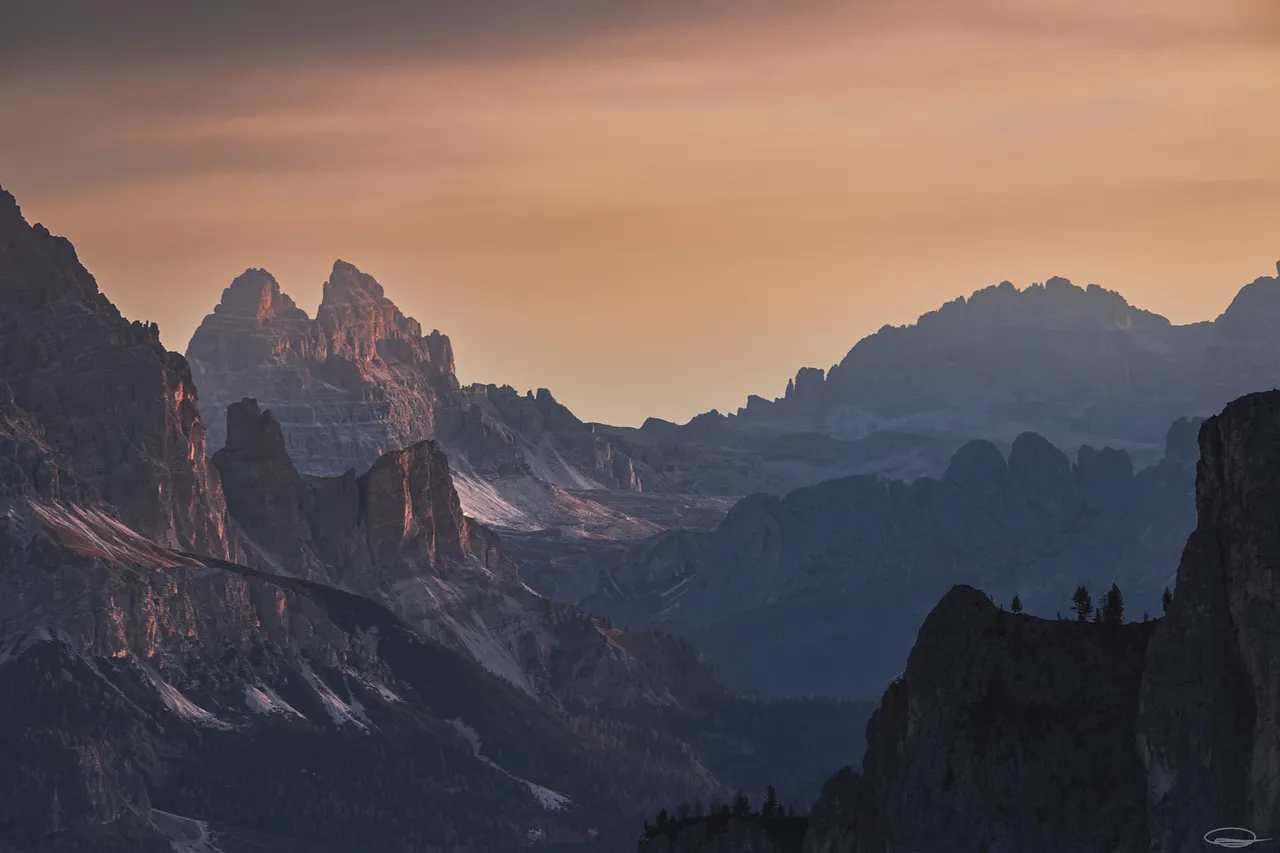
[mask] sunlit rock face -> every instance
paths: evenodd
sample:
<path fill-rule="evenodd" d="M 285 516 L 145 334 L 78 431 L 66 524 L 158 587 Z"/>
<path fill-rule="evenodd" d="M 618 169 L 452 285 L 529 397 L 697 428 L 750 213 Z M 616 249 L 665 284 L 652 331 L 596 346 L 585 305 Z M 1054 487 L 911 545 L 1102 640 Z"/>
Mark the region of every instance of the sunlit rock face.
<path fill-rule="evenodd" d="M 597 705 L 671 705 L 721 693 L 697 653 L 677 640 L 615 630 L 570 608 L 547 601 L 526 588 L 489 528 L 463 514 L 447 457 L 436 442 L 428 440 L 380 456 L 365 473 L 323 478 L 299 473 L 289 458 L 280 424 L 254 400 L 247 399 L 228 407 L 228 443 L 213 456 L 224 483 L 231 514 L 251 551 L 250 557 L 270 571 L 316 580 L 377 599 L 430 636 L 471 657 L 482 666 L 533 696 Z"/>
<path fill-rule="evenodd" d="M 348 468 L 365 469 L 380 453 L 432 436 L 435 410 L 444 396 L 458 389 L 449 339 L 435 332 L 425 338 L 417 321 L 404 316 L 385 296 L 378 282 L 342 261 L 335 263 L 315 321 L 297 307 L 265 270 L 249 270 L 232 282 L 217 306 L 196 331 L 188 348 L 197 382 L 203 390 L 212 450 L 225 444 L 225 409 L 243 397 L 255 397 L 271 407 L 284 426 L 290 453 L 308 473 L 340 474 Z"/>
<path fill-rule="evenodd" d="M 227 536 L 225 507 L 216 473 L 208 463 L 205 430 L 187 360 L 162 348 L 156 325 L 127 321 L 99 289 L 93 277 L 80 263 L 71 244 L 38 225 L 28 226 L 12 196 L 0 189 L 0 380 L 8 385 L 5 396 L 40 422 L 45 443 L 66 457 L 79 480 L 117 508 L 126 523 L 149 536 L 181 548 L 226 557 L 234 550 Z"/>
<path fill-rule="evenodd" d="M 364 471 L 383 455 L 428 439 L 436 440 L 449 456 L 464 511 L 489 523 L 522 530 L 567 526 L 600 535 L 636 526 L 633 521 L 566 492 L 617 489 L 640 492 L 652 483 L 647 471 L 628 455 L 623 442 L 583 423 L 545 389 L 521 394 L 507 385 L 458 385 L 451 342 L 436 330 L 425 336 L 418 321 L 403 315 L 372 277 L 339 260 L 334 266 L 314 321 L 291 301 L 268 272 L 248 269 L 225 290 L 221 302 L 196 331 L 188 349 L 210 431 L 209 446 L 214 452 L 228 442 L 224 425 L 226 408 L 248 396 L 273 412 L 285 437 L 288 454 L 302 474 L 337 477 L 349 469 Z"/>

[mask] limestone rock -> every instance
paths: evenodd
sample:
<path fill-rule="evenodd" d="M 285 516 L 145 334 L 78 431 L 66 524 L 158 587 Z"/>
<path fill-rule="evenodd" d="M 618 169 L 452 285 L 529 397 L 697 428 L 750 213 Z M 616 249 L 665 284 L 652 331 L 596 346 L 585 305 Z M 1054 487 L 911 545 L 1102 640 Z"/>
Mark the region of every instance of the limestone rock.
<path fill-rule="evenodd" d="M 0 380 L 7 384 L 13 402 L 39 422 L 45 443 L 65 456 L 76 478 L 118 509 L 124 521 L 147 535 L 185 549 L 225 557 L 235 551 L 226 531 L 226 512 L 216 472 L 208 463 L 204 428 L 190 369 L 184 357 L 163 349 L 155 325 L 127 321 L 103 294 L 66 239 L 53 236 L 42 225 L 28 226 L 12 196 L 0 189 Z"/>

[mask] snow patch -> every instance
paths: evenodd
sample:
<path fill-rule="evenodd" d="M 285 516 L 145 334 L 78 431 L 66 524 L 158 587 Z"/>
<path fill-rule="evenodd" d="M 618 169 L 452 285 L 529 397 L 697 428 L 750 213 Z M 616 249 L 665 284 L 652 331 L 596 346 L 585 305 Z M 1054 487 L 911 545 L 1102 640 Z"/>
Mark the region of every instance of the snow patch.
<path fill-rule="evenodd" d="M 140 665 L 141 669 L 152 683 L 166 706 L 174 713 L 196 724 L 228 731 L 234 727 L 192 702 L 150 668 Z"/>
<path fill-rule="evenodd" d="M 183 817 L 152 808 L 150 815 L 151 824 L 169 839 L 174 853 L 224 853 L 214 842 L 214 838 L 206 822 Z"/>
<path fill-rule="evenodd" d="M 304 663 L 301 668 L 301 674 L 315 692 L 336 726 L 341 726 L 349 722 L 366 732 L 370 723 L 360 703 L 354 700 L 349 704 L 340 699 L 314 672 L 309 665 Z"/>
<path fill-rule="evenodd" d="M 303 715 L 291 706 L 269 687 L 264 685 L 262 689 L 246 683 L 245 688 L 245 698 L 247 707 L 254 713 L 265 714 L 282 714 L 295 716 L 301 719 L 306 719 Z"/>
<path fill-rule="evenodd" d="M 460 717 L 449 722 L 459 734 L 471 745 L 473 754 L 478 760 L 527 787 L 539 804 L 547 811 L 560 811 L 572 804 L 572 800 L 567 796 L 512 774 L 481 753 L 481 742 L 478 732 L 463 722 Z"/>

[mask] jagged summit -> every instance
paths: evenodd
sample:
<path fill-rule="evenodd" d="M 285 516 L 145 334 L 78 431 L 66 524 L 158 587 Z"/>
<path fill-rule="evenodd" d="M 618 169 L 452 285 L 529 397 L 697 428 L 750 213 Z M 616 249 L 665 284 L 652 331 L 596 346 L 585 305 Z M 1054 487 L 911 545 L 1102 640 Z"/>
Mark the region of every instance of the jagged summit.
<path fill-rule="evenodd" d="M 372 276 L 362 272 L 354 265 L 340 259 L 334 263 L 329 279 L 324 283 L 322 304 L 344 304 L 350 302 L 381 302 L 386 300 L 384 289 Z"/>
<path fill-rule="evenodd" d="M 289 296 L 282 291 L 276 279 L 267 270 L 250 268 L 236 278 L 223 292 L 221 300 L 214 310 L 215 314 L 231 317 L 244 317 L 251 318 L 260 323 L 276 319 L 309 320 L 307 313 L 299 308 Z"/>
<path fill-rule="evenodd" d="M 1277 277 L 1260 277 L 1240 290 L 1225 311 L 1216 320 L 1217 325 L 1234 332 L 1254 333 L 1280 327 L 1280 261 L 1277 265 Z"/>

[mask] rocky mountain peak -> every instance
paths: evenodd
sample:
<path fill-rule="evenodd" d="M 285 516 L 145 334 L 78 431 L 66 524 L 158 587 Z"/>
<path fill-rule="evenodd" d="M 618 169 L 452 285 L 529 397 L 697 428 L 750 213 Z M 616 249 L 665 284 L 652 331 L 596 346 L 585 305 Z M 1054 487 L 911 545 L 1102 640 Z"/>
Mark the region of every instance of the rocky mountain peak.
<path fill-rule="evenodd" d="M 1274 330 L 1280 323 L 1280 262 L 1277 266 L 1278 277 L 1259 277 L 1253 282 L 1241 288 L 1224 313 L 1217 318 L 1215 325 L 1231 333 L 1253 336 L 1264 335 L 1270 337 L 1274 335 Z"/>
<path fill-rule="evenodd" d="M 44 302 L 68 295 L 74 298 L 92 300 L 96 309 L 108 309 L 118 315 L 115 307 L 101 297 L 96 280 L 80 263 L 71 243 L 64 238 L 53 235 L 44 226 L 28 224 L 14 196 L 0 187 L 0 283 L 9 299 L 29 300 L 34 303 Z"/>
<path fill-rule="evenodd" d="M 364 273 L 348 262 L 339 259 L 334 262 L 329 279 L 324 283 L 322 304 L 371 303 L 379 303 L 386 299 L 383 287 L 370 275 Z"/>
<path fill-rule="evenodd" d="M 1021 290 L 1008 281 L 974 292 L 967 300 L 960 298 L 920 317 L 916 325 L 920 327 L 952 326 L 965 328 L 1018 327 L 1052 330 L 1087 329 L 1126 329 L 1138 326 L 1169 326 L 1165 318 L 1131 306 L 1120 293 L 1105 289 L 1094 283 L 1083 289 L 1064 277 L 1055 276 L 1042 283 L 1034 283 Z"/>
<path fill-rule="evenodd" d="M 317 314 L 317 321 L 326 338 L 329 353 L 361 364 L 374 359 L 407 364 L 431 363 L 441 372 L 452 373 L 452 349 L 446 337 L 438 334 L 424 340 L 421 325 L 416 319 L 405 316 L 393 302 L 385 296 L 382 286 L 372 277 L 346 262 L 338 260 L 324 285 L 323 298 Z"/>
<path fill-rule="evenodd" d="M 231 285 L 224 290 L 221 300 L 215 308 L 215 314 L 227 317 L 246 318 L 261 323 L 277 319 L 301 321 L 310 319 L 305 311 L 301 310 L 288 295 L 283 293 L 276 279 L 266 269 L 249 269 L 232 281 Z"/>

